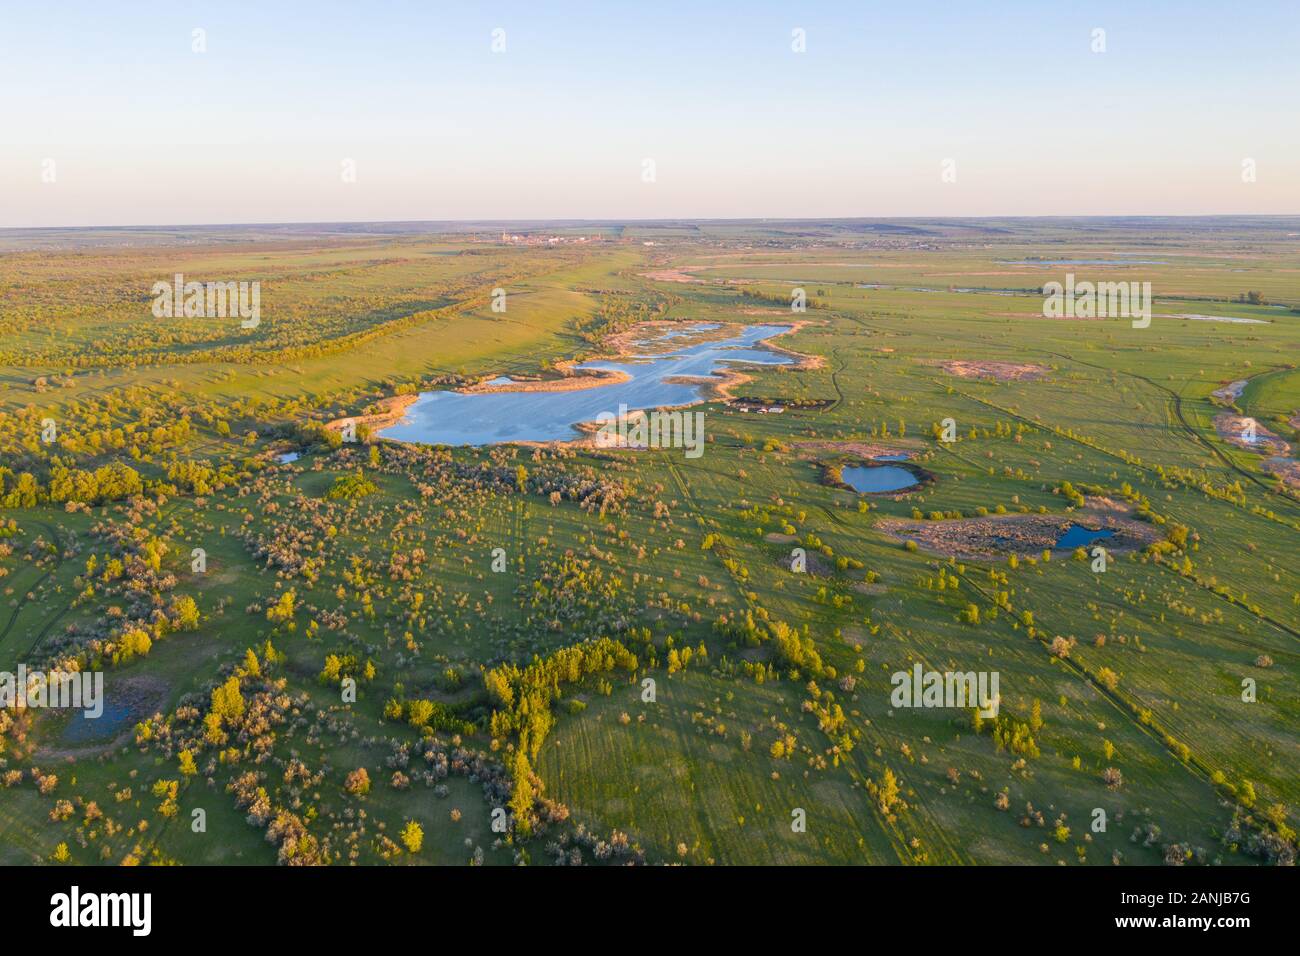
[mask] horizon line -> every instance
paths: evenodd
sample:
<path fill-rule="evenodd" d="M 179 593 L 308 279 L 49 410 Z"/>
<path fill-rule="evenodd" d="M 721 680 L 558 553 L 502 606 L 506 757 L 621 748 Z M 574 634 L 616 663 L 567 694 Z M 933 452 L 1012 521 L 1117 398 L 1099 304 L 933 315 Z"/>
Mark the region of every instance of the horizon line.
<path fill-rule="evenodd" d="M 616 217 L 609 218 L 561 217 L 411 219 L 375 219 L 269 220 L 265 221 L 124 223 L 89 225 L 56 225 L 0 226 L 0 234 L 37 231 L 178 229 L 215 228 L 248 228 L 282 226 L 443 225 L 572 224 L 615 225 L 677 223 L 789 223 L 918 222 L 944 222 L 1092 220 L 1289 219 L 1300 219 L 1300 212 L 1278 213 L 1100 213 L 949 215 L 866 216 L 811 216 L 807 217 L 761 216 L 742 217 L 674 216 L 659 218 Z"/>

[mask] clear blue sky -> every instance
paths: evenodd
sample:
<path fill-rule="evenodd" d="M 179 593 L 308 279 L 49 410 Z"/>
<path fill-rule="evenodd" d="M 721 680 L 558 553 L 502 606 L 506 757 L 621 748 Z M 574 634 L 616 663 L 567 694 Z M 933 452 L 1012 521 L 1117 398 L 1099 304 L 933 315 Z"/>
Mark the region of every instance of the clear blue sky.
<path fill-rule="evenodd" d="M 0 31 L 0 226 L 392 219 L 904 216 L 908 215 L 1300 213 L 1300 9 L 1295 2 L 940 2 L 446 3 L 432 0 L 292 3 L 224 2 L 5 2 Z M 806 30 L 806 53 L 791 51 L 793 29 Z M 505 30 L 506 52 L 491 52 L 493 29 Z M 1105 29 L 1105 53 L 1092 53 L 1094 27 Z M 192 52 L 195 28 L 206 30 L 206 53 Z M 1245 159 L 1255 160 L 1256 182 L 1241 181 Z M 355 163 L 356 182 L 343 182 L 343 160 Z M 941 178 L 944 160 L 954 160 L 955 183 Z M 642 181 L 646 159 L 654 160 L 655 182 Z"/>

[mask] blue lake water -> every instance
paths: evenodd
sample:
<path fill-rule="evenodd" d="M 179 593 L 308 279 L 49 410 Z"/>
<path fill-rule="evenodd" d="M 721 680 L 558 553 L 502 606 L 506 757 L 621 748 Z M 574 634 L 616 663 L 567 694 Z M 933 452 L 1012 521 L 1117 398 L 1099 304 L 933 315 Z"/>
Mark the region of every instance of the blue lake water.
<path fill-rule="evenodd" d="M 699 331 L 709 331 L 714 330 L 720 327 L 718 323 L 702 323 L 687 329 L 670 329 L 665 331 L 658 335 L 642 341 L 648 342 L 661 341 L 665 341 L 689 335 Z"/>
<path fill-rule="evenodd" d="M 105 700 L 102 713 L 97 718 L 87 718 L 82 710 L 73 711 L 62 733 L 63 743 L 75 745 L 105 741 L 115 737 L 134 723 L 130 707 L 127 703 Z"/>
<path fill-rule="evenodd" d="M 277 461 L 280 463 L 292 463 L 300 458 L 300 452 L 286 452 L 277 456 Z"/>
<path fill-rule="evenodd" d="M 1060 535 L 1055 543 L 1054 547 L 1060 549 L 1073 549 L 1087 546 L 1095 541 L 1111 537 L 1115 534 L 1109 529 L 1092 530 L 1077 524 L 1071 524 L 1069 528 Z"/>
<path fill-rule="evenodd" d="M 842 480 L 852 488 L 860 493 L 897 491 L 918 484 L 918 477 L 907 469 L 892 465 L 879 466 L 846 466 L 841 469 Z"/>
<path fill-rule="evenodd" d="M 617 413 L 621 404 L 632 410 L 692 404 L 702 400 L 700 385 L 665 381 L 678 376 L 706 378 L 730 363 L 776 365 L 793 363 L 792 357 L 756 346 L 761 341 L 784 331 L 788 325 L 754 325 L 727 339 L 700 343 L 663 354 L 624 361 L 595 361 L 581 364 L 578 368 L 622 371 L 630 377 L 624 382 L 565 392 L 498 392 L 461 394 L 453 391 L 423 392 L 407 410 L 402 421 L 379 431 L 383 438 L 406 442 L 455 445 L 480 445 L 517 441 L 563 441 L 579 437 L 575 424 L 593 421 L 603 412 Z M 659 338 L 680 336 L 677 330 Z"/>

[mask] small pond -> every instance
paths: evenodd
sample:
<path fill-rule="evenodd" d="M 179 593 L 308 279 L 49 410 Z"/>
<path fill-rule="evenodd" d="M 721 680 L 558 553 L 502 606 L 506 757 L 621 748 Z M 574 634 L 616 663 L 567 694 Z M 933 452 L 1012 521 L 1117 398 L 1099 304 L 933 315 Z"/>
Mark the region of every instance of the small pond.
<path fill-rule="evenodd" d="M 1090 529 L 1078 524 L 1071 524 L 1057 539 L 1054 545 L 1055 548 L 1072 550 L 1079 547 L 1085 547 L 1095 541 L 1113 537 L 1115 531 L 1108 529 Z"/>
<path fill-rule="evenodd" d="M 63 743 L 70 745 L 79 745 L 104 742 L 115 738 L 134 723 L 130 702 L 120 700 L 115 702 L 105 699 L 102 712 L 98 717 L 90 718 L 86 717 L 84 711 L 79 709 L 72 711 L 61 735 Z"/>
<path fill-rule="evenodd" d="M 841 470 L 842 481 L 859 493 L 873 493 L 897 491 L 917 485 L 920 480 L 911 470 L 894 465 L 856 466 L 844 466 Z"/>

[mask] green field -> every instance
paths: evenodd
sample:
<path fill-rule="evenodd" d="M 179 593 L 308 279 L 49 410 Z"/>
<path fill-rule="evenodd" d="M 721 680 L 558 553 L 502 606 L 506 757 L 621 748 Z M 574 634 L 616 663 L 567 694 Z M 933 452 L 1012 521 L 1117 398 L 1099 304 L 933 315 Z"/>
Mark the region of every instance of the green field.
<path fill-rule="evenodd" d="M 39 243 L 0 233 L 0 668 L 103 672 L 107 712 L 98 722 L 40 709 L 0 709 L 0 863 L 469 864 L 636 862 L 706 864 L 1250 864 L 1294 862 L 1300 786 L 1300 571 L 1293 560 L 1300 535 L 1300 442 L 1300 219 L 1246 218 L 611 224 L 538 231 L 532 244 L 501 242 L 500 230 L 301 233 L 55 231 Z M 353 444 L 326 423 L 376 412 L 382 399 L 514 376 L 560 377 L 564 362 L 609 355 L 611 337 L 650 322 L 776 324 L 804 323 L 778 344 L 806 358 L 801 367 L 753 366 L 725 398 L 709 395 L 704 454 L 575 445 L 455 447 L 397 444 L 363 429 Z M 261 283 L 261 322 L 151 315 L 149 288 L 173 277 Z M 1069 273 L 1094 282 L 1150 282 L 1153 320 L 1044 318 L 1042 286 Z M 923 670 L 998 674 L 998 716 L 978 720 L 966 706 L 895 707 L 891 675 Z M 1105 516 L 1140 535 L 1141 546 L 1113 548 L 1103 574 L 1087 549 L 1020 546 L 1035 522 L 1094 525 Z M 827 475 L 893 451 L 934 480 L 898 494 L 858 494 Z M 1223 431 L 1236 415 L 1288 446 L 1272 460 Z M 992 554 L 961 550 L 974 526 L 1009 529 Z"/>

